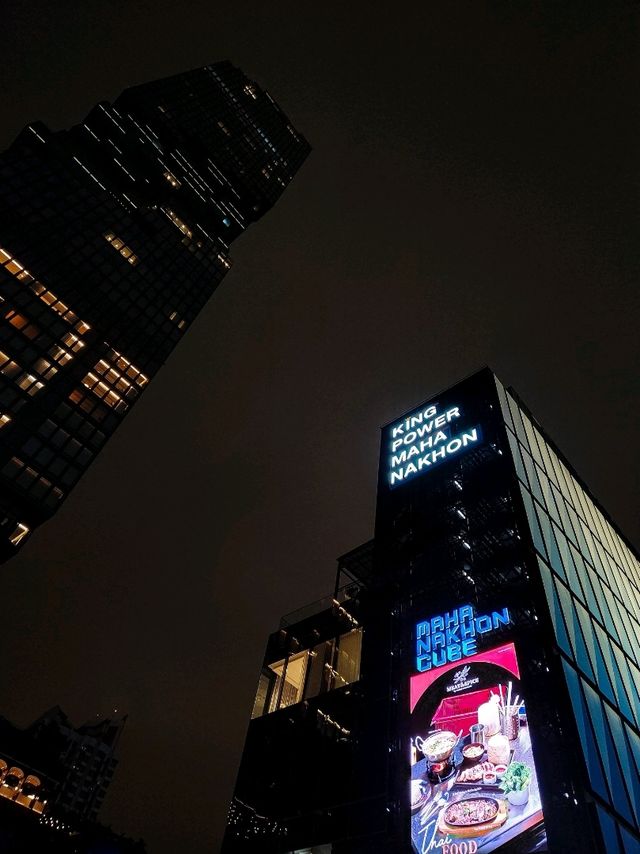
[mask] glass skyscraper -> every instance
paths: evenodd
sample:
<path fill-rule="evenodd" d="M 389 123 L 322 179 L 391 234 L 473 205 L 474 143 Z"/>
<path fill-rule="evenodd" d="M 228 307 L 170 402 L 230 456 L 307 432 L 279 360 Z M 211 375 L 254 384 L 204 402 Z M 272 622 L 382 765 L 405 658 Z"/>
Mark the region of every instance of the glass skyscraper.
<path fill-rule="evenodd" d="M 231 266 L 229 244 L 276 202 L 309 152 L 309 146 L 268 93 L 226 61 L 125 90 L 113 103 L 99 103 L 82 123 L 66 131 L 52 132 L 40 123 L 29 124 L 0 159 L 0 305 L 2 333 L 0 345 L 0 562 L 12 556 L 34 529 L 53 514 L 172 351 Z"/>
<path fill-rule="evenodd" d="M 339 559 L 335 589 L 329 598 L 285 617 L 268 643 L 222 851 L 362 854 L 436 851 L 446 854 L 562 852 L 636 854 L 640 849 L 640 660 L 640 567 L 631 547 L 512 390 L 506 390 L 491 371 L 485 368 L 397 419 L 382 429 L 374 539 Z"/>

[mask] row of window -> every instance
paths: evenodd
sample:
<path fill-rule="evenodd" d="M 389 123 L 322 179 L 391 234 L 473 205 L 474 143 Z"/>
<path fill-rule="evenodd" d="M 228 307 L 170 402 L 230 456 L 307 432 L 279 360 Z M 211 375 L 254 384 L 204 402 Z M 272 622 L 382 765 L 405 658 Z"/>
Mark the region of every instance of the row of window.
<path fill-rule="evenodd" d="M 38 500 L 43 500 L 48 506 L 55 506 L 63 497 L 64 493 L 47 478 L 19 458 L 14 456 L 2 468 L 2 474 L 15 482 L 17 486 L 28 492 L 30 496 Z M 68 480 L 76 480 L 69 474 Z"/>
<path fill-rule="evenodd" d="M 260 678 L 252 715 L 253 718 L 290 706 L 309 698 L 350 684 L 360 679 L 360 665 L 362 638 L 362 628 L 356 628 L 334 639 L 320 643 L 311 649 L 304 650 L 291 655 L 264 668 Z"/>
<path fill-rule="evenodd" d="M 90 329 L 89 325 L 77 317 L 57 296 L 38 281 L 26 270 L 22 264 L 5 249 L 0 248 L 0 265 L 22 283 L 27 284 L 30 288 L 48 307 L 76 329 L 81 335 Z"/>
<path fill-rule="evenodd" d="M 132 249 L 128 246 L 112 232 L 108 231 L 103 235 L 107 241 L 116 250 L 133 266 L 137 265 L 139 261 L 138 255 L 134 254 Z"/>

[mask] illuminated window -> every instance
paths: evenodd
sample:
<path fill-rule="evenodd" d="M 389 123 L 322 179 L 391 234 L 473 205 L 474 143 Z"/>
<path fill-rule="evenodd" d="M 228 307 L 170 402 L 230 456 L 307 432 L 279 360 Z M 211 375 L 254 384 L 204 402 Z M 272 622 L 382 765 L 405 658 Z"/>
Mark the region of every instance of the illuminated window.
<path fill-rule="evenodd" d="M 163 174 L 165 179 L 169 182 L 172 187 L 177 188 L 181 187 L 181 182 L 167 169 Z"/>
<path fill-rule="evenodd" d="M 301 701 L 303 696 L 304 684 L 309 653 L 304 651 L 279 662 L 269 665 L 269 669 L 275 674 L 276 679 L 268 711 L 274 711 L 278 708 L 284 708 Z"/>
<path fill-rule="evenodd" d="M 0 265 L 22 282 L 29 285 L 30 289 L 46 304 L 69 324 L 75 324 L 81 334 L 89 330 L 90 326 L 82 321 L 78 321 L 78 317 L 50 291 L 40 282 L 36 280 L 23 266 L 4 249 L 0 249 Z"/>
<path fill-rule="evenodd" d="M 53 345 L 48 352 L 48 355 L 56 362 L 62 367 L 74 357 L 67 351 L 58 345 Z"/>
<path fill-rule="evenodd" d="M 5 315 L 5 319 L 15 328 L 22 332 L 27 337 L 32 340 L 38 336 L 39 332 L 38 328 L 34 325 L 29 323 L 29 320 L 23 315 L 19 314 L 13 310 L 11 310 Z"/>
<path fill-rule="evenodd" d="M 362 638 L 362 629 L 355 629 L 339 637 L 334 673 L 333 687 L 338 688 L 356 681 L 360 678 L 360 665 Z"/>
<path fill-rule="evenodd" d="M 109 231 L 104 233 L 104 237 L 111 245 L 115 249 L 134 266 L 138 263 L 139 259 L 133 252 L 120 238 L 116 237 L 114 233 Z"/>
<path fill-rule="evenodd" d="M 20 366 L 4 353 L 0 350 L 0 373 L 11 378 L 15 377 L 21 371 Z"/>
<path fill-rule="evenodd" d="M 74 353 L 79 351 L 84 346 L 84 342 L 83 342 L 74 334 L 69 332 L 64 335 L 62 339 L 62 343 L 71 349 Z"/>
<path fill-rule="evenodd" d="M 4 414 L 0 414 L 0 428 L 1 428 L 7 424 L 11 419 L 8 415 Z"/>
<path fill-rule="evenodd" d="M 26 372 L 24 372 L 16 381 L 17 385 L 31 396 L 35 394 L 44 387 L 44 383 L 40 381 L 34 376 Z"/>
<path fill-rule="evenodd" d="M 335 638 L 321 642 L 311 649 L 301 651 L 265 667 L 260 677 L 252 717 L 257 717 L 297 703 L 302 701 L 348 685 L 359 680 L 362 639 L 362 628 L 355 628 Z"/>
<path fill-rule="evenodd" d="M 17 526 L 9 537 L 10 542 L 16 547 L 29 533 L 29 527 L 19 522 Z"/>
<path fill-rule="evenodd" d="M 164 213 L 183 234 L 190 239 L 193 237 L 193 233 L 189 226 L 175 214 L 172 210 L 168 209 L 163 209 Z"/>

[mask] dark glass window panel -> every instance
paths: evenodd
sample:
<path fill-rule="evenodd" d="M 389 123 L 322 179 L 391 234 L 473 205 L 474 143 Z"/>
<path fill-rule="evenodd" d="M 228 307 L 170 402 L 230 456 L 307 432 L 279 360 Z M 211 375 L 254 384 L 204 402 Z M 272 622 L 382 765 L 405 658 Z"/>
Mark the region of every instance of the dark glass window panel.
<path fill-rule="evenodd" d="M 635 764 L 639 778 L 640 778 L 640 736 L 627 725 L 625 723 L 624 727 L 625 733 Z"/>
<path fill-rule="evenodd" d="M 522 483 L 527 487 L 527 480 L 518 443 L 512 433 L 507 429 L 507 433 L 512 454 L 516 470 L 516 474 Z"/>
<path fill-rule="evenodd" d="M 636 827 L 640 826 L 640 778 L 635 771 L 634 763 L 624 733 L 623 724 L 619 716 L 612 708 L 605 704 L 605 710 L 623 775 L 624 780 L 627 786 L 629 798 L 634 814 Z"/>
<path fill-rule="evenodd" d="M 578 602 L 574 602 L 575 608 L 579 618 L 595 676 L 594 680 L 599 689 L 609 698 L 612 703 L 616 703 L 616 697 L 612 683 L 614 677 L 606 667 L 602 652 L 596 637 L 593 623 L 586 610 Z"/>
<path fill-rule="evenodd" d="M 539 554 L 546 560 L 547 558 L 546 550 L 537 517 L 534 510 L 532 498 L 529 493 L 525 488 L 521 487 L 521 492 L 525 508 L 534 545 Z"/>
<path fill-rule="evenodd" d="M 631 721 L 635 721 L 636 725 L 640 728 L 640 672 L 626 656 L 619 650 L 615 644 L 612 644 L 613 657 L 615 661 L 616 668 L 615 673 L 626 690 L 629 699 L 629 703 L 622 699 L 620 705 L 628 710 L 628 716 Z M 621 691 L 621 696 L 624 696 Z"/>
<path fill-rule="evenodd" d="M 535 466 L 533 461 L 529 454 L 525 451 L 523 454 L 523 459 L 532 493 L 542 506 L 544 504 L 544 497 L 539 482 Z"/>
<path fill-rule="evenodd" d="M 539 511 L 540 524 L 551 565 L 555 572 L 571 587 L 570 580 L 565 569 L 560 553 L 554 532 L 550 517 L 544 513 Z"/>
<path fill-rule="evenodd" d="M 577 545 L 577 537 L 575 533 L 568 513 L 567 504 L 563 496 L 558 491 L 554 489 L 554 495 L 562 522 L 561 527 L 565 534 L 569 538 Z"/>
<path fill-rule="evenodd" d="M 549 567 L 538 557 L 538 561 L 553 624 L 557 643 L 560 648 L 573 660 L 573 652 L 567 634 L 561 607 Z"/>
<path fill-rule="evenodd" d="M 581 680 L 596 738 L 597 745 L 602 759 L 602 764 L 612 797 L 612 804 L 615 810 L 625 817 L 630 822 L 634 821 L 623 781 L 615 747 L 604 714 L 602 702 L 594 690 L 585 682 Z"/>
<path fill-rule="evenodd" d="M 637 835 L 632 835 L 627 829 L 620 825 L 620 831 L 623 843 L 625 854 L 640 854 L 640 837 Z"/>
<path fill-rule="evenodd" d="M 590 611 L 604 624 L 604 620 L 601 613 L 597 598 L 594 591 L 592 581 L 592 574 L 573 545 L 569 544 L 572 560 L 582 583 L 583 590 L 586 596 L 586 600 Z"/>
<path fill-rule="evenodd" d="M 591 665 L 577 614 L 574 607 L 573 601 L 568 591 L 562 583 L 558 582 L 557 586 L 561 603 L 570 640 L 574 655 L 578 668 L 594 682 L 596 681 Z"/>
<path fill-rule="evenodd" d="M 594 791 L 604 799 L 609 801 L 609 797 L 603 775 L 601 764 L 588 714 L 577 674 L 573 667 L 563 659 L 562 661 L 567 685 L 571 696 L 572 706 L 578 730 L 591 785 Z"/>
<path fill-rule="evenodd" d="M 604 810 L 605 809 L 598 804 L 598 814 L 604 842 L 606 847 L 606 854 L 620 854 L 620 846 L 618 840 L 616 829 L 616 823 L 611 815 Z"/>

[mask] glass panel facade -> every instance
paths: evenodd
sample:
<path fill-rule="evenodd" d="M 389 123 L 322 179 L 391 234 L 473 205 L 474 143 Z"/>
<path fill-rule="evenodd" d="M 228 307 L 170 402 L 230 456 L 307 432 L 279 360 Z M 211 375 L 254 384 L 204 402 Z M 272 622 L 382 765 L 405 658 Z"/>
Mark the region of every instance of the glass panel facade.
<path fill-rule="evenodd" d="M 498 382 L 498 391 L 516 472 L 562 661 L 607 852 L 640 851 L 640 562 L 514 398 Z"/>
<path fill-rule="evenodd" d="M 333 639 L 321 642 L 311 649 L 303 650 L 278 661 L 265 664 L 260 677 L 252 714 L 252 719 L 284 708 L 305 700 L 348 685 L 359 680 L 362 639 L 362 628 L 355 628 Z"/>

